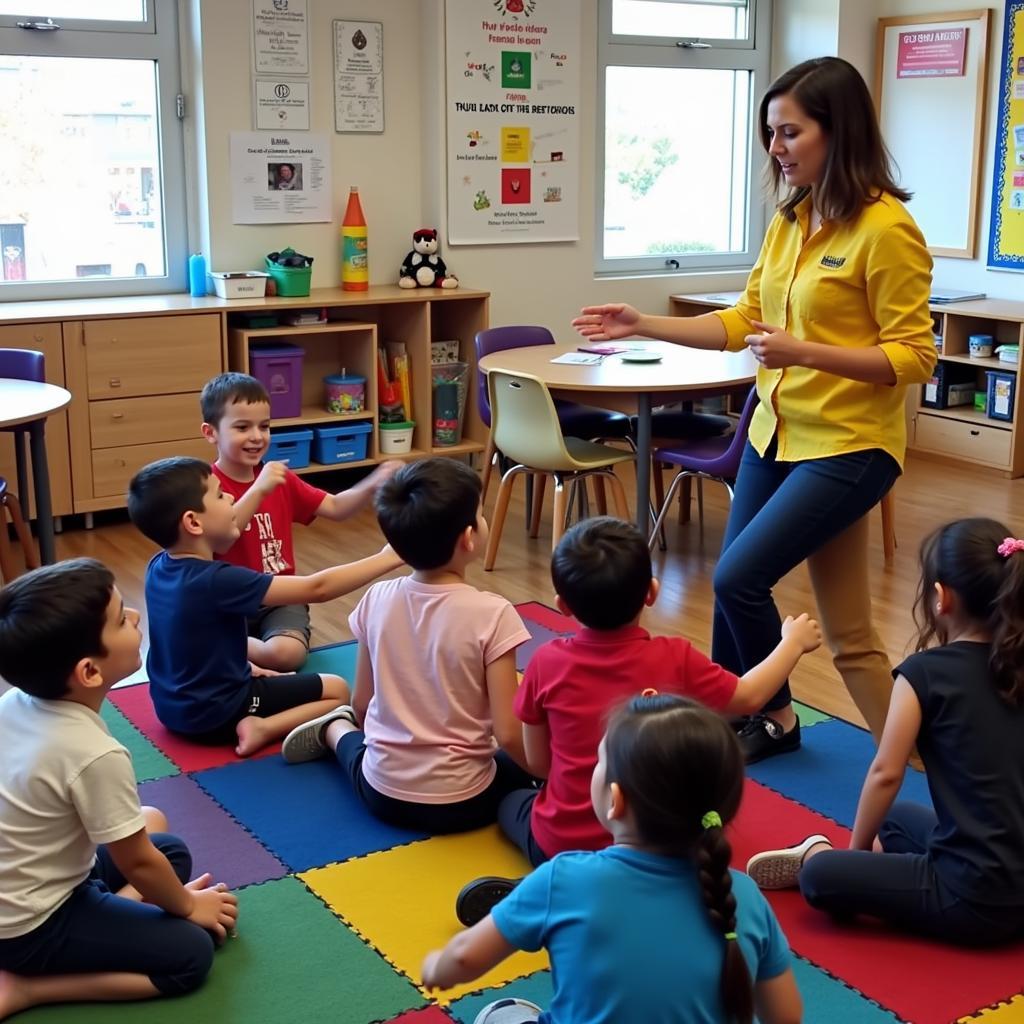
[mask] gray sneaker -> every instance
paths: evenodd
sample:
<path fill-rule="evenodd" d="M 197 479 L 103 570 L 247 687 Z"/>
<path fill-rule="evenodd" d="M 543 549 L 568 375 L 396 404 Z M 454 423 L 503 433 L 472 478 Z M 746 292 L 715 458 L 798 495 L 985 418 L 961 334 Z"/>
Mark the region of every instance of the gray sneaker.
<path fill-rule="evenodd" d="M 324 734 L 327 727 L 333 721 L 343 719 L 349 721 L 354 727 L 358 725 L 353 709 L 347 705 L 342 705 L 320 716 L 298 726 L 287 735 L 282 744 L 282 755 L 285 761 L 290 764 L 302 763 L 320 758 L 328 752 L 324 740 Z"/>
<path fill-rule="evenodd" d="M 516 998 L 505 998 L 489 1004 L 483 1008 L 474 1020 L 474 1024 L 530 1024 L 537 1021 L 542 1011 L 540 1007 L 528 1001 Z"/>
<path fill-rule="evenodd" d="M 831 847 L 831 841 L 824 835 L 816 834 L 808 837 L 802 843 L 784 849 L 767 851 L 754 855 L 747 863 L 746 872 L 761 889 L 779 889 L 797 887 L 799 874 L 808 851 L 815 845 L 824 843 Z"/>

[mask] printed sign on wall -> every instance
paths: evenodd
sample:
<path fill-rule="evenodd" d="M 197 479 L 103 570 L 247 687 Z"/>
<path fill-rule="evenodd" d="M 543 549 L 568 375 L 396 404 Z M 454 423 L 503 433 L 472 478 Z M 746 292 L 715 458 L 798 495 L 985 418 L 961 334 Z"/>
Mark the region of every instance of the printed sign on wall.
<path fill-rule="evenodd" d="M 579 236 L 580 0 L 447 0 L 446 14 L 449 242 L 455 244 L 576 240 Z"/>

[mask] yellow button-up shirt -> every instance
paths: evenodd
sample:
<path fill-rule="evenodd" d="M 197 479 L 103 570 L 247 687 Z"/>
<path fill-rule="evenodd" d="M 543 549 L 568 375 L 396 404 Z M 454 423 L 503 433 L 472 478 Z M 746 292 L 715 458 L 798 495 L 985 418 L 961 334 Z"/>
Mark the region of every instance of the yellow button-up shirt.
<path fill-rule="evenodd" d="M 900 201 L 886 193 L 876 202 L 866 204 L 856 219 L 849 223 L 827 221 L 809 238 L 810 197 L 797 206 L 795 222 L 775 214 L 742 297 L 734 307 L 716 312 L 727 329 L 727 350 L 742 350 L 754 320 L 783 328 L 800 340 L 854 348 L 880 346 L 894 369 L 896 386 L 865 383 L 798 365 L 772 371 L 759 366 L 757 377 L 758 404 L 748 433 L 752 444 L 762 456 L 775 436 L 779 461 L 798 461 L 874 448 L 888 452 L 902 466 L 906 446 L 905 399 L 907 386 L 928 381 L 937 360 L 929 308 L 932 262 L 921 232 Z"/>

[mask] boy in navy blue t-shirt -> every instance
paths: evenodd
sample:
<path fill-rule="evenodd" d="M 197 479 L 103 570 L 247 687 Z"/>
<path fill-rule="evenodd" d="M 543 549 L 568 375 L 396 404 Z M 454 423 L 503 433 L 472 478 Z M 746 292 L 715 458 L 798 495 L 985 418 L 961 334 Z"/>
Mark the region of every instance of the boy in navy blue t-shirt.
<path fill-rule="evenodd" d="M 402 565 L 389 546 L 369 558 L 306 576 L 272 576 L 213 559 L 236 542 L 239 532 L 229 497 L 207 463 L 194 458 L 176 457 L 156 461 L 139 471 L 128 486 L 128 510 L 133 523 L 162 549 L 147 567 L 145 588 L 151 646 L 147 661 L 151 695 L 157 715 L 166 728 L 201 742 L 234 744 L 237 755 L 245 757 L 311 719 L 331 720 L 350 697 L 348 685 L 340 676 L 314 673 L 254 674 L 247 658 L 247 618 L 264 606 L 320 603 L 337 598 Z"/>

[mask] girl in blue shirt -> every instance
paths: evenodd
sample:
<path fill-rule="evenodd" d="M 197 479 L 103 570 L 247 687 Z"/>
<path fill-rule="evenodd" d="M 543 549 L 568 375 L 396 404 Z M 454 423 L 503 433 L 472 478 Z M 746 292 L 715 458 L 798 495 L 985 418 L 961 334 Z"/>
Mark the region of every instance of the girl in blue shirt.
<path fill-rule="evenodd" d="M 614 845 L 599 852 L 561 853 L 526 877 L 484 920 L 455 936 L 444 950 L 429 953 L 423 965 L 423 984 L 430 988 L 448 988 L 477 978 L 517 950 L 548 950 L 555 996 L 546 1012 L 526 1002 L 502 1000 L 483 1010 L 477 1020 L 551 1024 L 616 1024 L 637 1020 L 649 1024 L 751 1024 L 755 1009 L 762 1024 L 799 1024 L 802 1007 L 791 967 L 788 946 L 771 909 L 748 877 L 728 869 L 732 850 L 722 828 L 736 815 L 743 788 L 743 758 L 735 735 L 724 719 L 690 699 L 667 695 L 635 697 L 614 716 L 601 743 L 590 790 L 595 813 L 614 838 Z"/>

